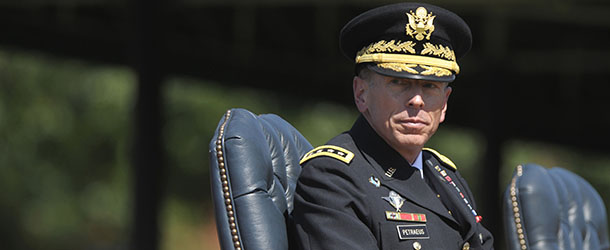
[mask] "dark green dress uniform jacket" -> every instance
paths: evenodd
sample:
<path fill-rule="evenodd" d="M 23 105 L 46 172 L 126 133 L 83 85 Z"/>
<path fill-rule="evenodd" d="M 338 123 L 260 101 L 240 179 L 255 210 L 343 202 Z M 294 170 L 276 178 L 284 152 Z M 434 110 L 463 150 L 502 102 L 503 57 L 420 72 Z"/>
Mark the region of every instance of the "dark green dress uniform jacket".
<path fill-rule="evenodd" d="M 432 150 L 423 150 L 423 168 L 425 179 L 422 179 L 418 169 L 414 168 L 378 136 L 365 119 L 361 116 L 350 130 L 330 140 L 327 145 L 334 145 L 339 147 L 321 147 L 317 156 L 305 161 L 297 184 L 293 211 L 295 244 L 297 249 L 361 249 L 365 250 L 378 249 L 493 249 L 493 237 L 478 219 L 473 197 L 465 181 L 452 165 L 448 159 Z"/>

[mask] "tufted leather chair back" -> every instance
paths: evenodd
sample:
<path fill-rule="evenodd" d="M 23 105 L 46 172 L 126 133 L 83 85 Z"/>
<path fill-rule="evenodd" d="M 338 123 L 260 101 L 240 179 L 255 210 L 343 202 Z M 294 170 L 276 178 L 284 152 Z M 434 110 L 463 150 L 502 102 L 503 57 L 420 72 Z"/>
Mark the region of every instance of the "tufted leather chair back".
<path fill-rule="evenodd" d="M 527 164 L 518 166 L 506 191 L 503 205 L 505 228 L 509 250 L 522 250 L 526 249 L 539 250 L 589 250 L 610 249 L 608 234 L 606 211 L 603 201 L 594 188 L 585 180 L 579 176 L 567 170 L 558 167 L 547 169 L 535 164 Z"/>
<path fill-rule="evenodd" d="M 298 160 L 313 147 L 294 127 L 278 116 L 273 114 L 256 115 L 244 109 L 230 109 L 222 118 L 210 143 L 210 164 L 211 186 L 219 241 L 222 249 L 273 250 L 283 250 L 289 247 L 289 232 L 290 214 L 293 208 L 293 197 L 297 179 L 301 170 Z"/>

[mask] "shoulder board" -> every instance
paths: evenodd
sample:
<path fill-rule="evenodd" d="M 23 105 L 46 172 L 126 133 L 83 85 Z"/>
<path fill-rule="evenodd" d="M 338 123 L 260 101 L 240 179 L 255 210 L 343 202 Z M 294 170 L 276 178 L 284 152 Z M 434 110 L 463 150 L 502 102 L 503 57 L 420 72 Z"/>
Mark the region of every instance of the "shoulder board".
<path fill-rule="evenodd" d="M 331 145 L 324 145 L 315 148 L 310 151 L 304 155 L 300 162 L 302 164 L 311 159 L 321 156 L 326 156 L 334 158 L 339 160 L 347 164 L 349 164 L 354 157 L 353 153 L 343 148 L 337 146 Z"/>
<path fill-rule="evenodd" d="M 447 157 L 441 154 L 435 150 L 430 148 L 424 148 L 422 149 L 431 153 L 436 156 L 437 160 L 438 159 L 445 164 L 450 167 L 454 170 L 457 170 L 457 168 L 455 164 Z"/>

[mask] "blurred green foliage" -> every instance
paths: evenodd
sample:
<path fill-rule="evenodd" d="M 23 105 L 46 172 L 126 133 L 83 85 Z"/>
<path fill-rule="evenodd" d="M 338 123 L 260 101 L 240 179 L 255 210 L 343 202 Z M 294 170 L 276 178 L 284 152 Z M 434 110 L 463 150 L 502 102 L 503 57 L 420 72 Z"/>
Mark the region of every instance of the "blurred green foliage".
<path fill-rule="evenodd" d="M 0 218 L 3 224 L 0 230 L 3 249 L 128 249 L 131 203 L 130 163 L 132 115 L 135 87 L 134 74 L 129 68 L 96 64 L 47 56 L 37 53 L 0 49 L 0 181 Z M 350 128 L 358 114 L 355 108 L 308 100 L 297 96 L 283 96 L 277 93 L 247 88 L 226 88 L 222 84 L 181 77 L 170 77 L 164 86 L 165 108 L 164 138 L 167 155 L 167 177 L 161 216 L 161 249 L 217 249 L 211 204 L 209 198 L 208 145 L 219 120 L 227 109 L 235 107 L 245 108 L 257 113 L 276 113 L 292 124 L 315 146 L 322 144 L 335 135 Z M 608 202 L 610 194 L 601 191 L 610 189 L 609 157 L 572 148 L 514 139 L 505 145 L 500 188 L 504 191 L 516 164 L 533 162 L 546 166 L 563 166 L 579 174 L 591 182 Z M 478 173 L 486 169 L 481 164 L 486 140 L 474 130 L 443 125 L 428 145 L 452 158 L 473 187 L 478 187 Z"/>
<path fill-rule="evenodd" d="M 4 225 L 0 232 L 4 239 L 2 244 L 4 249 L 74 249 L 89 246 L 96 248 L 111 248 L 124 245 L 126 239 L 126 228 L 129 224 L 128 211 L 128 157 L 130 120 L 129 115 L 133 92 L 133 75 L 124 68 L 101 67 L 76 61 L 55 59 L 36 54 L 0 50 L 0 169 L 0 188 L 3 192 L 0 201 L 0 216 Z"/>

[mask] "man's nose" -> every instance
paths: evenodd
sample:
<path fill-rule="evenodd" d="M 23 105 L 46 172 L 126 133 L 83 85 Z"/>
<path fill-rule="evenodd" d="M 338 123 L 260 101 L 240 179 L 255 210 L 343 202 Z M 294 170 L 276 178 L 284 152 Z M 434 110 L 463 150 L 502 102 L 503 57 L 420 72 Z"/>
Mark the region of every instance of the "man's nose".
<path fill-rule="evenodd" d="M 407 106 L 415 108 L 423 108 L 425 104 L 423 99 L 421 91 L 417 91 L 416 93 L 412 93 L 414 94 L 409 98 L 407 102 Z"/>

